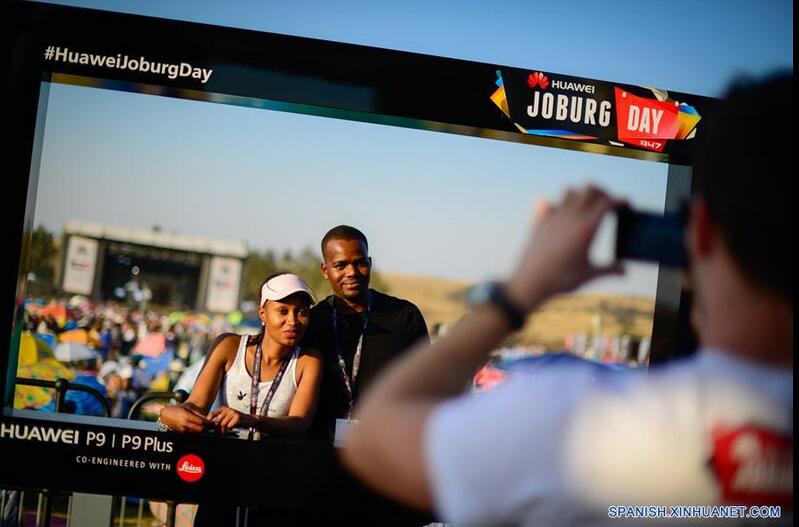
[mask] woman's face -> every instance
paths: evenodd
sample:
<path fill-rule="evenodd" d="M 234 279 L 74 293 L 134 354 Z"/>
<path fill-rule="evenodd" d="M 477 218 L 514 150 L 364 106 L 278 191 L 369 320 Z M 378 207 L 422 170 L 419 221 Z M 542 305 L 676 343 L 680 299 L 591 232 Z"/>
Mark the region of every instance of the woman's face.
<path fill-rule="evenodd" d="M 258 310 L 267 334 L 273 341 L 283 346 L 292 347 L 298 344 L 306 332 L 310 319 L 310 303 L 308 297 L 303 293 L 297 293 L 278 301 L 269 300 Z"/>

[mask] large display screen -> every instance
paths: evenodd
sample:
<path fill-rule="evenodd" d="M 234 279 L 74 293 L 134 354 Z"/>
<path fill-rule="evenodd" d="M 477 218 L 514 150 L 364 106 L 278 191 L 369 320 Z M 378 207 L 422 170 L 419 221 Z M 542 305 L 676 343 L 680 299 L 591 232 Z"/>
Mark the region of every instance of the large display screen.
<path fill-rule="evenodd" d="M 557 199 L 570 187 L 594 183 L 642 210 L 658 213 L 674 209 L 690 188 L 690 171 L 684 169 L 693 137 L 700 132 L 706 98 L 530 70 L 521 70 L 332 43 L 118 15 L 40 6 L 17 9 L 16 83 L 2 102 L 20 126 L 13 200 L 19 213 L 10 235 L 13 250 L 4 284 L 3 408 L 0 441 L 26 455 L 42 455 L 72 474 L 61 486 L 98 492 L 89 475 L 114 477 L 119 493 L 197 500 L 234 480 L 225 469 L 230 459 L 265 448 L 302 448 L 294 444 L 253 443 L 215 436 L 158 434 L 153 421 L 168 397 L 143 402 L 148 394 L 191 388 L 212 339 L 222 332 L 258 332 L 256 309 L 259 284 L 268 273 L 285 269 L 301 275 L 323 299 L 331 290 L 319 272 L 321 238 L 332 227 L 346 223 L 366 233 L 374 268 L 371 287 L 417 304 L 434 339 L 467 312 L 466 292 L 477 283 L 507 275 L 531 226 L 534 200 Z M 598 280 L 546 304 L 493 357 L 491 367 L 499 370 L 515 359 L 566 352 L 613 367 L 645 369 L 656 350 L 652 344 L 675 333 L 679 289 L 656 264 L 627 262 L 625 275 Z M 189 455 L 202 460 L 204 478 L 192 480 L 178 471 Z M 55 388 L 39 383 L 58 379 L 91 389 L 70 391 L 58 402 Z M 17 485 L 37 485 L 47 477 L 5 472 L 2 477 Z M 611 252 L 612 232 L 600 230 L 597 251 Z M 134 44 L 124 38 L 146 28 L 149 42 Z M 477 389 L 493 378 L 487 369 L 474 378 Z M 168 36 L 178 28 L 186 32 L 180 45 Z M 243 502 L 255 498 L 245 493 L 228 497 Z"/>

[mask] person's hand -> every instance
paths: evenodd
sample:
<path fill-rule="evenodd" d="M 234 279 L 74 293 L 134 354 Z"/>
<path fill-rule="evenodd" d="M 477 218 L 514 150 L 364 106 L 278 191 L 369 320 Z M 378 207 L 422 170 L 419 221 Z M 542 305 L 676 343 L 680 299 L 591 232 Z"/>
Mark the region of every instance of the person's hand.
<path fill-rule="evenodd" d="M 507 292 L 519 306 L 528 311 L 540 302 L 553 295 L 571 290 L 589 280 L 602 275 L 622 273 L 622 268 L 617 264 L 605 267 L 595 267 L 589 261 L 588 254 L 589 248 L 603 215 L 624 203 L 613 199 L 602 190 L 592 186 L 579 190 L 569 189 L 560 204 L 540 203 L 536 212 L 536 223 L 531 237 L 524 250 L 518 267 L 507 283 Z"/>
<path fill-rule="evenodd" d="M 208 418 L 219 430 L 222 434 L 226 434 L 230 430 L 237 427 L 244 428 L 249 428 L 254 423 L 254 418 L 248 414 L 237 411 L 229 407 L 220 407 L 208 414 Z"/>
<path fill-rule="evenodd" d="M 174 431 L 183 432 L 201 432 L 213 424 L 206 418 L 204 414 L 197 409 L 186 405 L 177 405 L 175 406 L 167 406 L 162 409 L 159 414 L 161 421 Z"/>

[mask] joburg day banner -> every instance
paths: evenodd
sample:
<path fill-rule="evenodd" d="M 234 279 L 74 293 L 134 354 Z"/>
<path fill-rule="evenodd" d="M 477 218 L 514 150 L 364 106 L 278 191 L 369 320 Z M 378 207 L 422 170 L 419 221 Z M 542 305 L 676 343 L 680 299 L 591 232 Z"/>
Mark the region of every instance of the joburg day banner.
<path fill-rule="evenodd" d="M 682 101 L 672 99 L 666 90 L 623 85 L 533 70 L 502 69 L 496 71 L 496 91 L 489 97 L 523 134 L 646 150 L 661 153 L 669 141 L 689 140 L 695 137 L 697 124 L 701 117 L 694 107 Z"/>

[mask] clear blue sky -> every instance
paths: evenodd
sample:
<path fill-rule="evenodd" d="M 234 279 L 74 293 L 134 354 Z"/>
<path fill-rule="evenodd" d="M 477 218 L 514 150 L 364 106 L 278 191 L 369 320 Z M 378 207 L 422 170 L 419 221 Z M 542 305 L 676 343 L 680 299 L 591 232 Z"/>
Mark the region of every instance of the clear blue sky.
<path fill-rule="evenodd" d="M 738 73 L 763 73 L 778 67 L 793 67 L 793 2 L 786 0 L 604 0 L 561 1 L 390 0 L 285 1 L 263 0 L 69 0 L 56 3 L 332 40 L 553 72 L 638 85 L 651 86 L 703 95 L 719 96 L 730 77 Z"/>
<path fill-rule="evenodd" d="M 422 131 L 85 88 L 54 86 L 51 93 L 35 221 L 57 231 L 64 220 L 74 218 L 135 227 L 159 226 L 187 234 L 246 241 L 252 248 L 295 249 L 316 245 L 326 229 L 337 223 L 352 223 L 366 230 L 378 270 L 478 280 L 506 272 L 526 232 L 533 197 L 557 197 L 565 185 L 595 180 L 643 208 L 662 209 L 666 165 Z M 557 6 L 537 3 L 437 2 L 222 2 L 73 1 L 61 3 L 385 47 L 715 96 L 735 73 L 762 73 L 780 66 L 792 68 L 792 4 L 788 2 L 560 2 Z M 607 290 L 653 296 L 656 273 L 637 266 L 625 280 L 604 284 Z"/>

